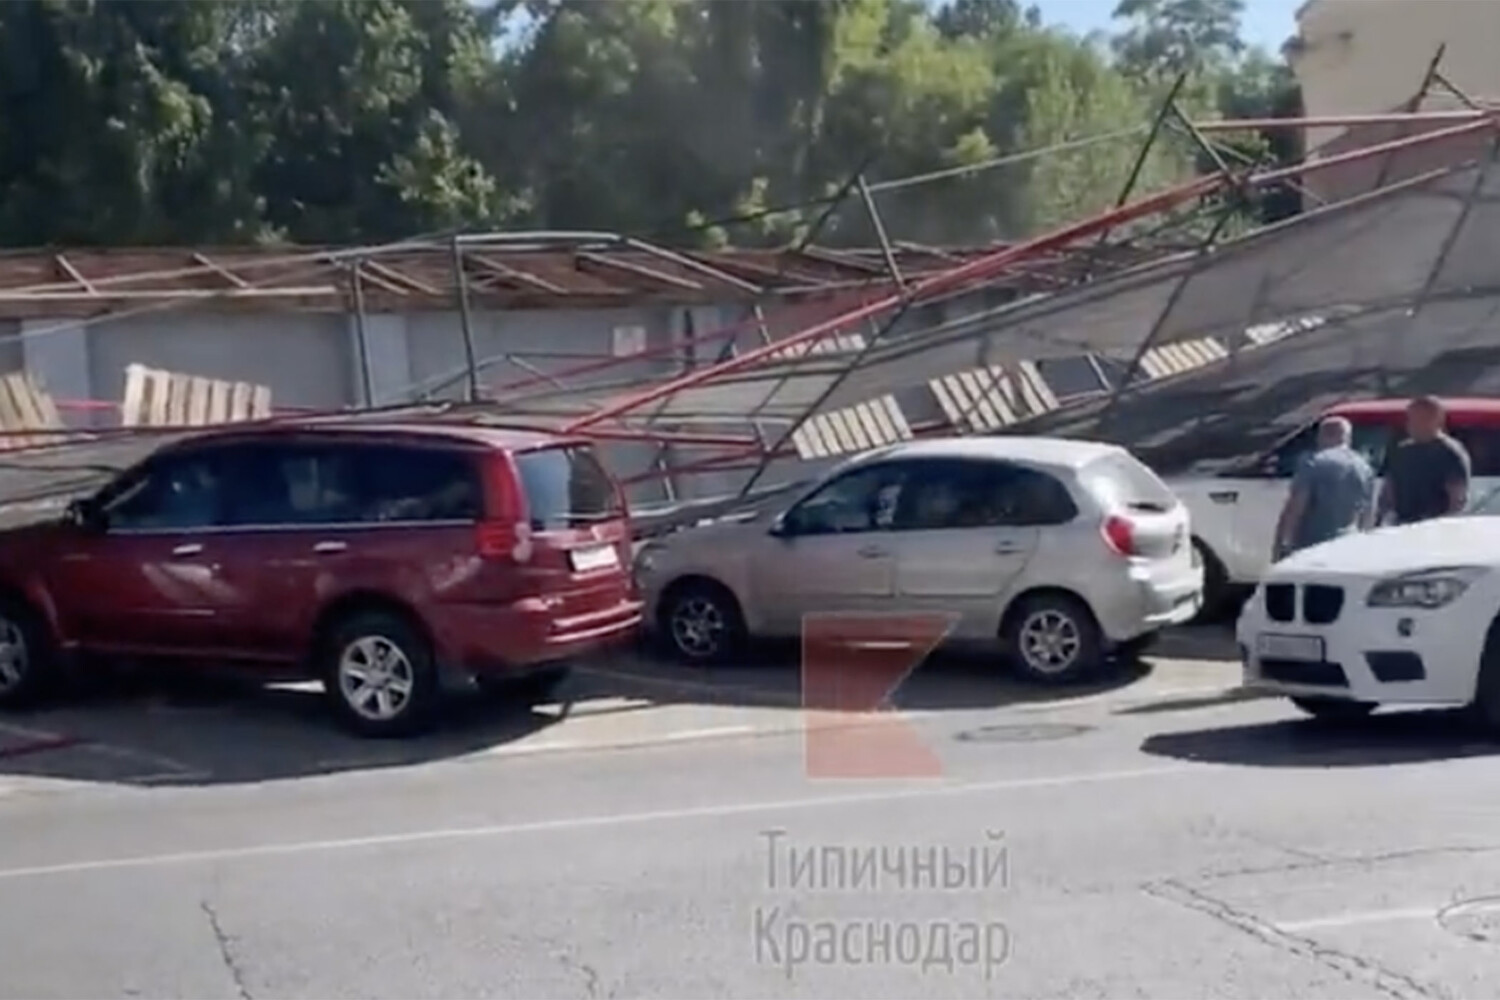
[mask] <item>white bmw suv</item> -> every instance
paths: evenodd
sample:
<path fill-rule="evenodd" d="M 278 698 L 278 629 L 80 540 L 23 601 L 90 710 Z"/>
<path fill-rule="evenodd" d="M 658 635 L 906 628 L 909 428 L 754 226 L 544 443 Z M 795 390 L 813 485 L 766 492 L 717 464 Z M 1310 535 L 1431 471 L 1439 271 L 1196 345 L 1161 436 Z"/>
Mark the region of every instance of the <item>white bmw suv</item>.
<path fill-rule="evenodd" d="M 1351 718 L 1366 715 L 1381 705 L 1471 706 L 1487 725 L 1500 731 L 1500 492 L 1494 492 L 1465 514 L 1349 535 L 1300 551 L 1269 568 L 1236 625 L 1247 686 L 1289 697 L 1302 710 L 1317 717 Z"/>
<path fill-rule="evenodd" d="M 750 636 L 798 638 L 808 614 L 882 615 L 945 614 L 951 622 L 950 641 L 996 644 L 1029 679 L 1057 683 L 1084 678 L 1120 647 L 1142 646 L 1160 629 L 1195 616 L 1202 600 L 1203 570 L 1193 553 L 1188 512 L 1159 478 L 1127 451 L 1110 444 L 1050 438 L 1004 436 L 923 440 L 872 451 L 846 462 L 776 515 L 691 528 L 642 547 L 635 566 L 649 625 L 678 657 L 694 663 L 733 658 Z"/>

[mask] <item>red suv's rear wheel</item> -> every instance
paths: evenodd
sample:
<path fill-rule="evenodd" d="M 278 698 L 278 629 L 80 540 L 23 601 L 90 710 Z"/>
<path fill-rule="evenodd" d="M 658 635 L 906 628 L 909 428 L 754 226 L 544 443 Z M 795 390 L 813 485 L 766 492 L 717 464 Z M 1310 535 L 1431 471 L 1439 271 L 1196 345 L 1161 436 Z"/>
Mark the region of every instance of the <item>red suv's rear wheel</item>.
<path fill-rule="evenodd" d="M 404 617 L 386 611 L 359 611 L 337 620 L 329 630 L 323 648 L 322 676 L 325 690 L 335 711 L 349 727 L 366 736 L 405 736 L 427 728 L 434 720 L 441 687 L 430 644 Z"/>
<path fill-rule="evenodd" d="M 0 598 L 0 706 L 7 707 L 28 705 L 46 692 L 57 679 L 57 665 L 49 635 L 40 618 L 25 604 Z"/>

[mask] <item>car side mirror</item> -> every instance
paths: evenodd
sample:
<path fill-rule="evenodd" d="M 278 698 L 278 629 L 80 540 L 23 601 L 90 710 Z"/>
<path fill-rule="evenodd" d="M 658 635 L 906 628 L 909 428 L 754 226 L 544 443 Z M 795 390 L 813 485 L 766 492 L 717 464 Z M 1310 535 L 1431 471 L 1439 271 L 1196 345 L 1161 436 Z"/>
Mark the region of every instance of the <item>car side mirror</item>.
<path fill-rule="evenodd" d="M 103 533 L 107 528 L 107 517 L 99 505 L 90 498 L 71 501 L 65 511 L 65 521 L 81 530 L 92 533 Z"/>
<path fill-rule="evenodd" d="M 769 528 L 768 533 L 774 537 L 783 538 L 791 538 L 799 534 L 801 529 L 801 520 L 794 509 L 780 513 L 774 517 Z"/>

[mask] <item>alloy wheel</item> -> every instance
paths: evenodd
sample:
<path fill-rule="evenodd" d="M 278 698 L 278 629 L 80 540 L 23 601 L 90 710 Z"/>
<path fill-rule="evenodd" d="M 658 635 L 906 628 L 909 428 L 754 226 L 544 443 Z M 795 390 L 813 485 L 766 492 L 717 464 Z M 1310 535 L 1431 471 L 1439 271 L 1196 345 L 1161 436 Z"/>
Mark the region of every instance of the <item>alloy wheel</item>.
<path fill-rule="evenodd" d="M 1071 616 L 1054 609 L 1034 611 L 1023 623 L 1019 631 L 1019 651 L 1029 668 L 1040 674 L 1053 675 L 1064 673 L 1073 667 L 1083 646 L 1081 630 Z"/>
<path fill-rule="evenodd" d="M 29 652 L 24 634 L 19 626 L 9 618 L 0 618 L 0 692 L 9 692 L 24 683 L 30 664 Z"/>
<path fill-rule="evenodd" d="M 387 722 L 400 716 L 408 707 L 416 681 L 412 664 L 398 644 L 382 636 L 371 635 L 355 639 L 346 646 L 339 659 L 337 675 L 341 695 L 353 711 L 363 718 L 375 722 Z"/>
<path fill-rule="evenodd" d="M 712 599 L 694 594 L 678 602 L 674 608 L 670 620 L 670 628 L 674 643 L 683 654 L 696 659 L 706 659 L 717 655 L 721 650 L 727 628 L 727 620 L 723 611 Z"/>

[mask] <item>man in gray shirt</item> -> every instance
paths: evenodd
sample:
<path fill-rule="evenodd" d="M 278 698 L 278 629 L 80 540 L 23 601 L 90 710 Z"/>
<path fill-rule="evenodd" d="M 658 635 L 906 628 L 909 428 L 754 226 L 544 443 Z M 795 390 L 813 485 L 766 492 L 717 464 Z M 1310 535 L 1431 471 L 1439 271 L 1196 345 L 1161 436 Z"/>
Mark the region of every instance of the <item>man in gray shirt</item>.
<path fill-rule="evenodd" d="M 1407 524 L 1460 512 L 1467 505 L 1471 473 L 1470 457 L 1464 447 L 1445 432 L 1446 415 L 1442 403 L 1434 397 L 1419 397 L 1410 403 L 1407 410 L 1407 439 L 1393 450 L 1388 461 L 1377 512 L 1377 523 L 1383 521 L 1387 513 L 1393 514 L 1395 524 Z"/>
<path fill-rule="evenodd" d="M 1374 474 L 1368 462 L 1350 446 L 1352 427 L 1348 420 L 1337 416 L 1323 420 L 1318 429 L 1319 450 L 1308 459 L 1295 474 L 1291 490 L 1277 524 L 1273 557 L 1278 560 L 1291 553 L 1367 527 L 1374 497 Z"/>

